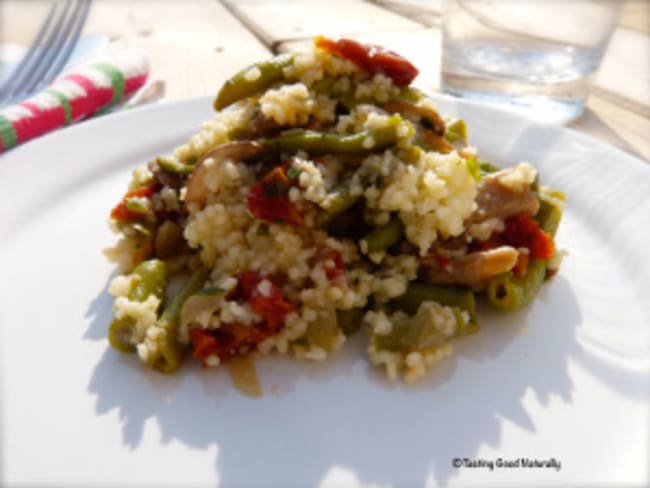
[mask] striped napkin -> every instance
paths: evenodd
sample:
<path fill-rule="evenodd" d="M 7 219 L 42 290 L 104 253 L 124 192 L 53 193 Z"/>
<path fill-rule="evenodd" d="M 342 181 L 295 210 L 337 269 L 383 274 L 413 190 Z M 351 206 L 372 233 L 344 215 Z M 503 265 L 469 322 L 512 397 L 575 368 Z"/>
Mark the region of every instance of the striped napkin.
<path fill-rule="evenodd" d="M 101 61 L 96 61 L 72 69 L 58 78 L 47 88 L 22 102 L 0 109 L 0 153 L 26 141 L 56 129 L 81 120 L 102 112 L 126 99 L 144 85 L 149 75 L 149 61 L 142 51 L 129 51 L 114 55 Z"/>

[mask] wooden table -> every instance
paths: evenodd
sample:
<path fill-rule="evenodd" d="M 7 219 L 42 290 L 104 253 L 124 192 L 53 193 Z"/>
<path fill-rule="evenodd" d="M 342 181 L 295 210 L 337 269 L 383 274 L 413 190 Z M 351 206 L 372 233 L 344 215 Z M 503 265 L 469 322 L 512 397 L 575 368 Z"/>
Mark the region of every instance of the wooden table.
<path fill-rule="evenodd" d="M 150 56 L 153 76 L 164 79 L 167 84 L 167 101 L 215 93 L 222 81 L 234 72 L 273 53 L 305 46 L 313 35 L 352 36 L 361 40 L 385 45 L 411 59 L 422 70 L 416 84 L 431 90 L 439 89 L 441 0 L 274 0 L 95 0 L 85 28 L 85 34 L 97 33 L 106 34 L 110 40 L 106 49 L 110 51 L 133 47 L 145 48 Z M 628 0 L 599 72 L 584 114 L 568 126 L 615 145 L 644 160 L 650 161 L 650 3 L 646 0 Z M 0 4 L 2 42 L 30 43 L 47 8 L 48 1 L 3 0 Z"/>

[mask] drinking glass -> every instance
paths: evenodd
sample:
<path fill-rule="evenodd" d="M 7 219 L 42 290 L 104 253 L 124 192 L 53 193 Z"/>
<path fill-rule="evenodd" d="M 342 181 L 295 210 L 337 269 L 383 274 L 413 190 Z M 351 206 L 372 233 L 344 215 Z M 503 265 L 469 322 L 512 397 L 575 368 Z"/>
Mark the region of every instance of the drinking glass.
<path fill-rule="evenodd" d="M 578 117 L 582 112 L 596 73 L 616 24 L 623 2 L 616 0 L 446 0 L 443 5 L 443 41 L 441 83 L 443 91 L 454 95 L 499 104 L 524 113 L 528 117 L 545 123 L 563 123 Z"/>

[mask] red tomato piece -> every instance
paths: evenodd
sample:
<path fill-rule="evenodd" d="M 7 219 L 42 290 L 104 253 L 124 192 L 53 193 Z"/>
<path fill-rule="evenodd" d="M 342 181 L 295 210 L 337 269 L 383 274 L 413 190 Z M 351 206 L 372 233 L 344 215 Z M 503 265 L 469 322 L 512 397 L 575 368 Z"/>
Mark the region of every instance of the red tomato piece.
<path fill-rule="evenodd" d="M 324 263 L 323 267 L 326 275 L 329 280 L 332 280 L 344 274 L 345 270 L 343 257 L 341 253 L 336 250 L 328 249 L 323 255 L 322 259 Z"/>
<path fill-rule="evenodd" d="M 262 341 L 275 334 L 282 328 L 287 314 L 295 310 L 296 306 L 285 300 L 281 289 L 267 277 L 256 271 L 247 271 L 237 275 L 238 284 L 228 297 L 231 300 L 240 300 L 250 303 L 252 311 L 264 319 L 261 323 L 253 325 L 247 325 L 236 323 L 230 323 L 222 324 L 219 329 L 209 330 L 194 328 L 189 331 L 190 339 L 193 345 L 193 358 L 204 359 L 212 355 L 218 356 L 221 361 L 225 361 L 237 355 L 246 353 Z M 260 291 L 258 285 L 264 280 L 268 280 L 270 285 L 264 294 Z"/>
<path fill-rule="evenodd" d="M 510 218 L 506 221 L 503 236 L 505 243 L 514 247 L 524 247 L 530 250 L 530 257 L 537 258 L 548 259 L 552 257 L 554 252 L 554 245 L 551 235 L 542 230 L 534 219 L 524 214 L 520 214 Z"/>
<path fill-rule="evenodd" d="M 271 330 L 276 331 L 281 328 L 284 323 L 285 318 L 287 314 L 295 310 L 295 306 L 291 303 L 284 300 L 283 294 L 279 288 L 274 287 L 269 296 L 264 296 L 258 292 L 254 293 L 249 302 L 253 311 L 257 314 L 263 317 L 268 326 Z"/>
<path fill-rule="evenodd" d="M 193 357 L 200 359 L 204 359 L 206 358 L 215 352 L 219 345 L 217 339 L 208 330 L 199 328 L 189 328 L 189 334 L 193 347 Z"/>
<path fill-rule="evenodd" d="M 156 184 L 153 183 L 146 186 L 134 189 L 129 191 L 124 195 L 119 203 L 111 210 L 110 217 L 117 220 L 124 221 L 138 220 L 143 217 L 144 213 L 128 209 L 126 203 L 129 198 L 139 197 L 140 198 L 151 198 L 158 188 Z"/>
<path fill-rule="evenodd" d="M 278 196 L 266 196 L 264 190 L 262 182 L 258 182 L 252 186 L 249 192 L 247 200 L 247 205 L 248 209 L 254 217 L 262 220 L 274 222 L 279 221 L 288 223 L 293 225 L 302 226 L 304 222 L 302 216 L 299 211 L 295 208 L 286 195 Z"/>

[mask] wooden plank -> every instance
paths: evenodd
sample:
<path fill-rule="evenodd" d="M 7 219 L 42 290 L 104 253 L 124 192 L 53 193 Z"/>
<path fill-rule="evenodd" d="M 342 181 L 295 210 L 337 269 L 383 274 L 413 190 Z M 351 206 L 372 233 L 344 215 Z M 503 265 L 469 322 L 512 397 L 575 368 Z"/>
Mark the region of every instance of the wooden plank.
<path fill-rule="evenodd" d="M 365 33 L 392 30 L 406 30 L 421 29 L 421 25 L 378 6 L 359 0 L 315 0 L 274 2 L 255 0 L 224 0 L 238 17 L 263 40 L 269 45 L 274 45 L 282 41 L 309 38 L 315 35 L 321 34 L 334 37 L 359 35 Z"/>
<path fill-rule="evenodd" d="M 374 3 L 380 6 L 428 27 L 435 26 L 437 27 L 441 25 L 442 6 L 443 0 L 370 0 Z"/>
<path fill-rule="evenodd" d="M 135 2 L 124 0 L 96 0 L 93 4 L 84 29 L 85 34 L 98 33 L 107 34 L 110 40 L 107 52 L 131 48 L 144 49 L 150 58 L 152 75 L 164 79 L 167 85 L 167 99 L 171 100 L 214 93 L 222 82 L 238 70 L 258 60 L 267 58 L 271 52 L 216 0 L 152 0 Z M 11 24 L 5 38 L 28 44 L 47 10 L 47 2 L 26 2 L 13 0 L 2 3 L 3 13 L 9 15 L 8 19 L 21 18 L 20 22 Z"/>
<path fill-rule="evenodd" d="M 596 78 L 595 84 L 598 88 L 612 92 L 629 101 L 627 106 L 632 110 L 636 110 L 635 105 L 642 105 L 648 114 L 650 109 L 650 35 L 625 29 L 617 28 L 611 39 Z"/>
<path fill-rule="evenodd" d="M 650 34 L 650 2 L 647 0 L 627 0 L 623 8 L 619 22 L 620 26 L 628 29 L 635 30 L 642 33 Z"/>
<path fill-rule="evenodd" d="M 129 47 L 144 48 L 151 58 L 152 74 L 167 81 L 167 99 L 171 100 L 214 93 L 223 81 L 240 69 L 258 60 L 269 56 L 269 51 L 220 4 L 213 0 L 166 1 L 156 0 L 143 2 L 119 1 L 96 1 L 88 21 L 87 30 L 91 32 L 105 32 L 112 38 L 110 49 L 117 50 Z"/>
<path fill-rule="evenodd" d="M 586 110 L 579 119 L 568 125 L 570 127 L 616 146 L 643 160 L 650 163 L 650 141 L 647 136 L 650 132 L 650 119 L 631 112 L 621 107 L 618 103 L 613 103 L 595 93 L 588 101 Z"/>

